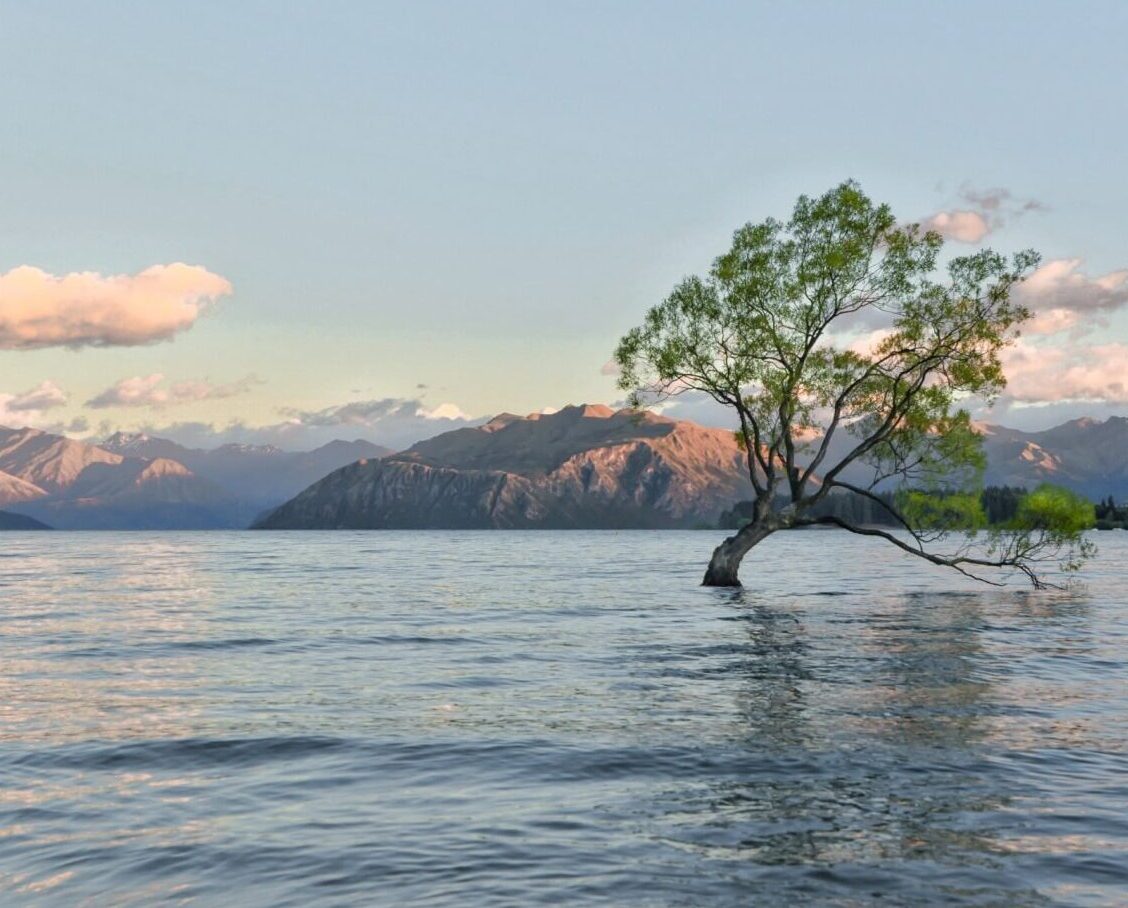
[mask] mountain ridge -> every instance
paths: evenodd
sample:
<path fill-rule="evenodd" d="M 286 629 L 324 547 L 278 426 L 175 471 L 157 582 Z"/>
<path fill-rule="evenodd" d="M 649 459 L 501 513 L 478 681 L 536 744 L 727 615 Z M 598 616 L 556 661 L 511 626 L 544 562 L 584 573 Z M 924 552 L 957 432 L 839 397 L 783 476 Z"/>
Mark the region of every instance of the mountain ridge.
<path fill-rule="evenodd" d="M 192 448 L 144 433 L 115 433 L 97 445 L 34 429 L 0 428 L 0 507 L 61 528 L 231 528 L 247 526 L 258 514 L 256 525 L 465 527 L 691 526 L 710 522 L 712 510 L 722 511 L 751 495 L 744 460 L 731 432 L 643 411 L 617 410 L 599 404 L 572 406 L 550 413 L 500 413 L 481 426 L 462 428 L 428 438 L 397 454 L 371 442 L 335 440 L 310 452 L 289 452 L 270 445 L 227 444 L 213 449 Z M 1037 432 L 980 424 L 988 461 L 985 484 L 1033 487 L 1042 482 L 1060 483 L 1093 499 L 1128 500 L 1128 418 L 1116 416 L 1101 420 L 1083 417 Z M 297 499 L 308 505 L 321 492 L 326 498 L 302 517 Z"/>
<path fill-rule="evenodd" d="M 744 458 L 729 430 L 707 428 L 644 411 L 614 410 L 600 405 L 580 405 L 522 417 L 503 412 L 481 426 L 455 430 L 430 438 L 376 463 L 354 463 L 323 478 L 254 524 L 258 528 L 602 527 L 689 526 L 712 522 L 714 512 L 751 496 Z M 1114 417 L 1104 421 L 1081 419 L 1041 432 L 1024 432 L 993 425 L 983 425 L 988 484 L 1034 486 L 1045 481 L 1060 483 L 1092 497 L 1128 497 L 1128 418 Z M 717 508 L 724 495 L 739 495 Z"/>
<path fill-rule="evenodd" d="M 334 440 L 310 451 L 290 452 L 271 445 L 225 444 L 213 449 L 191 448 L 169 440 L 140 433 L 118 433 L 108 437 L 102 444 L 110 451 L 149 458 L 166 457 L 183 464 L 196 474 L 227 490 L 240 501 L 245 517 L 244 526 L 258 513 L 282 503 L 331 471 L 363 457 L 378 458 L 393 453 L 391 449 L 360 439 L 350 441 Z"/>
<path fill-rule="evenodd" d="M 271 446 L 227 445 L 211 450 L 194 449 L 142 433 L 114 433 L 99 445 L 27 427 L 19 429 L 0 427 L 0 504 L 11 511 L 62 529 L 183 529 L 242 528 L 267 507 L 276 506 L 324 474 L 362 455 L 391 453 L 386 449 L 362 440 L 332 442 L 310 452 L 285 452 Z"/>
<path fill-rule="evenodd" d="M 481 426 L 441 434 L 376 462 L 356 462 L 329 475 L 256 523 L 256 528 L 470 528 L 687 527 L 714 522 L 722 510 L 752 490 L 743 466 L 744 458 L 731 431 L 708 428 L 651 413 L 611 409 L 601 405 L 582 405 L 521 417 L 503 413 Z"/>

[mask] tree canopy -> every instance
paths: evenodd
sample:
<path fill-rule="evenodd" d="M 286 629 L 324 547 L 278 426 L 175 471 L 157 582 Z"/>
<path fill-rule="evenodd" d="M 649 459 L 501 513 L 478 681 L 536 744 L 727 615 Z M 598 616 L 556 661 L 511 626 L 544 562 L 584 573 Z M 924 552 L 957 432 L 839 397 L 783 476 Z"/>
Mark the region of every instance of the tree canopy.
<path fill-rule="evenodd" d="M 739 585 L 737 574 L 743 554 L 775 530 L 821 523 L 880 538 L 927 560 L 979 576 L 978 569 L 1005 568 L 1020 571 L 1040 587 L 1047 562 L 1074 570 L 1092 550 L 1081 534 L 1091 515 L 1064 490 L 1036 490 L 1009 527 L 981 532 L 979 493 L 984 463 L 981 440 L 964 405 L 969 399 L 993 400 L 1006 385 L 999 356 L 1030 312 L 1013 301 L 1011 291 L 1039 262 L 1031 249 L 1006 257 L 988 249 L 941 260 L 943 240 L 939 234 L 897 221 L 888 205 L 872 203 L 856 182 L 846 181 L 818 198 L 800 197 L 788 222 L 769 219 L 737 229 L 730 249 L 715 260 L 707 275 L 685 278 L 621 340 L 616 352 L 621 385 L 638 407 L 693 390 L 731 408 L 755 495 L 754 519 L 715 550 L 704 580 L 707 585 Z M 835 489 L 872 500 L 890 513 L 900 531 L 857 525 L 834 515 L 815 516 L 816 504 Z M 902 492 L 893 498 L 878 491 L 895 487 Z"/>

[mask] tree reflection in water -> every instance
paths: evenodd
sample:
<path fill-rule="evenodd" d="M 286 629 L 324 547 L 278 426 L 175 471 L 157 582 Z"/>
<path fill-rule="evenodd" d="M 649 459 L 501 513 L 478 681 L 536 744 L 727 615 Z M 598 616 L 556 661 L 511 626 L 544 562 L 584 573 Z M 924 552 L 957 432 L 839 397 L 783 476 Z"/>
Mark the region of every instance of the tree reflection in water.
<path fill-rule="evenodd" d="M 1052 649 L 1087 646 L 1085 601 L 1014 593 L 922 593 L 869 599 L 821 595 L 775 603 L 749 590 L 727 594 L 745 636 L 740 656 L 726 667 L 736 679 L 736 708 L 745 731 L 738 743 L 701 757 L 724 764 L 715 784 L 675 787 L 664 793 L 656 820 L 663 840 L 703 860 L 730 864 L 730 871 L 752 883 L 791 889 L 799 877 L 905 898 L 1005 893 L 1007 904 L 1044 904 L 1019 862 L 1005 860 L 1029 810 L 1037 809 L 1041 794 L 1007 768 L 1015 749 L 1053 742 L 1005 734 L 1042 707 L 1030 701 L 1029 673 L 1018 665 L 1045 655 L 1030 651 L 1031 637 Z M 884 872 L 907 861 L 915 863 L 933 882 L 906 889 L 906 876 Z"/>

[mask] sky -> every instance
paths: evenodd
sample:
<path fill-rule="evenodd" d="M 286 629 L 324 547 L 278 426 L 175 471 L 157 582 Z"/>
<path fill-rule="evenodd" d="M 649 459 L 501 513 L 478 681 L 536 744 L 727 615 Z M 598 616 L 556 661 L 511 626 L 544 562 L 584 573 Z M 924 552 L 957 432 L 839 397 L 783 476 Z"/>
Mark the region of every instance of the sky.
<path fill-rule="evenodd" d="M 1042 429 L 1076 416 L 1128 415 L 1128 182 L 1125 177 L 1128 3 L 685 3 L 637 2 L 26 3 L 0 0 L 0 425 L 28 424 L 85 437 L 141 429 L 196 444 L 261 440 L 301 449 L 339 436 L 399 445 L 494 414 L 622 399 L 607 364 L 617 340 L 684 276 L 705 271 L 741 223 L 787 215 L 795 199 L 852 178 L 898 214 L 939 228 L 957 248 L 1038 249 L 1044 269 L 1024 288 L 1037 319 L 1007 358 L 1011 389 L 985 418 L 1021 428 Z M 725 416 L 688 398 L 669 411 L 723 424 Z"/>

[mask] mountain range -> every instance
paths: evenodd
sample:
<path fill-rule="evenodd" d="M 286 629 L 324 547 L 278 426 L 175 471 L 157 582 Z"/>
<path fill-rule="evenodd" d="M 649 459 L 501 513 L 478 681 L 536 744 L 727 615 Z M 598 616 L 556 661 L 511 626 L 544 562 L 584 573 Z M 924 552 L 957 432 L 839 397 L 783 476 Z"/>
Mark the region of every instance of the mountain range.
<path fill-rule="evenodd" d="M 229 445 L 210 451 L 186 448 L 168 440 L 119 433 L 96 445 L 29 428 L 11 429 L 0 427 L 0 504 L 6 511 L 30 517 L 59 529 L 195 529 L 244 527 L 259 513 L 287 499 L 329 471 L 361 456 L 384 456 L 391 451 L 365 441 L 333 442 L 312 452 L 285 452 L 275 448 Z"/>
<path fill-rule="evenodd" d="M 1103 421 L 1086 418 L 1076 419 L 1041 432 L 1026 432 L 995 425 L 981 426 L 988 463 L 985 482 L 990 485 L 1007 485 L 1031 488 L 1045 481 L 1067 487 L 1096 501 L 1110 495 L 1120 502 L 1128 501 L 1128 417 L 1111 417 Z"/>
<path fill-rule="evenodd" d="M 227 445 L 206 451 L 148 435 L 117 433 L 97 444 L 28 428 L 0 430 L 0 529 L 29 527 L 28 518 L 59 528 L 166 529 L 257 527 L 270 528 L 684 527 L 713 524 L 720 513 L 751 494 L 743 457 L 730 432 L 652 414 L 585 404 L 550 414 L 500 415 L 480 427 L 460 429 L 427 439 L 398 454 L 367 441 L 335 441 L 310 452 L 287 452 L 271 446 Z M 1048 480 L 1096 499 L 1128 500 L 1128 417 L 1078 419 L 1042 432 L 1026 432 L 995 425 L 980 426 L 988 459 L 987 484 L 1032 487 Z"/>
<path fill-rule="evenodd" d="M 589 405 L 565 408 L 554 415 L 531 414 L 525 417 L 502 414 L 481 427 L 456 430 L 419 443 L 397 455 L 354 463 L 329 475 L 256 523 L 257 528 L 472 528 L 685 527 L 714 524 L 721 512 L 752 493 L 744 471 L 744 457 L 730 432 L 645 413 Z M 981 426 L 988 460 L 987 484 L 1033 487 L 1048 480 L 1093 497 L 1128 498 L 1128 419 L 1114 418 L 1105 421 L 1077 420 L 1044 432 L 1023 432 L 999 426 Z M 831 462 L 855 443 L 846 436 L 832 447 Z M 857 467 L 857 480 L 865 481 L 866 467 Z"/>
<path fill-rule="evenodd" d="M 335 440 L 309 452 L 289 452 L 270 445 L 226 444 L 214 449 L 189 448 L 172 441 L 143 434 L 130 434 L 118 432 L 101 442 L 100 448 L 126 457 L 150 460 L 164 458 L 176 461 L 197 475 L 228 491 L 255 514 L 283 502 L 336 468 L 363 458 L 380 458 L 392 453 L 391 449 L 363 440 L 346 441 Z"/>

